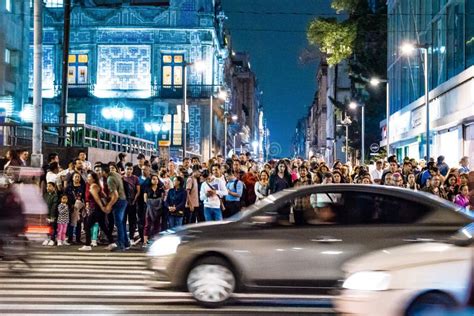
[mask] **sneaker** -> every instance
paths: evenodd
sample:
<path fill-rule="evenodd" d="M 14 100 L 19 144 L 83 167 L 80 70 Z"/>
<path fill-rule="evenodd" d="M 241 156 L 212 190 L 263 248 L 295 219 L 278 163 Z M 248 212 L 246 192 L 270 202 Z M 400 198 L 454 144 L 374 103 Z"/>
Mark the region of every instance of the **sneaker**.
<path fill-rule="evenodd" d="M 138 240 L 132 240 L 130 244 L 132 245 L 130 246 L 134 246 L 140 243 L 141 242 L 141 238 L 136 239 Z"/>
<path fill-rule="evenodd" d="M 91 246 L 87 246 L 85 245 L 83 246 L 77 250 L 81 251 L 91 251 L 92 249 L 92 247 Z"/>
<path fill-rule="evenodd" d="M 91 241 L 91 246 L 93 247 L 97 247 L 98 246 L 97 241 L 98 240 L 95 240 Z"/>
<path fill-rule="evenodd" d="M 48 244 L 46 245 L 50 246 L 54 246 L 55 244 L 56 243 L 52 240 L 49 240 Z"/>
<path fill-rule="evenodd" d="M 58 239 L 57 246 L 62 246 L 63 245 L 63 241 L 59 240 Z M 64 244 L 66 244 L 66 241 L 64 241 Z"/>
<path fill-rule="evenodd" d="M 50 240 L 44 240 L 44 243 L 43 241 L 42 246 L 47 246 Z"/>
<path fill-rule="evenodd" d="M 113 244 L 109 244 L 105 249 L 109 251 L 111 251 L 116 248 L 117 248 L 117 244 L 115 243 L 111 243 Z"/>
<path fill-rule="evenodd" d="M 67 246 L 72 245 L 67 241 L 63 241 L 62 244 Z"/>

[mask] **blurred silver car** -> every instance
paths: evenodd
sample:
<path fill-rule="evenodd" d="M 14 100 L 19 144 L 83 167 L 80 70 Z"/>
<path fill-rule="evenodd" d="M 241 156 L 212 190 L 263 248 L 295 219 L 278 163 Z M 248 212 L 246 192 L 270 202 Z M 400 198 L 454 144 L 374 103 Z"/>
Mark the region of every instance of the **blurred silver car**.
<path fill-rule="evenodd" d="M 340 287 L 344 276 L 342 265 L 350 258 L 378 249 L 417 242 L 445 241 L 472 221 L 454 205 L 433 195 L 392 187 L 361 185 L 338 185 L 309 186 L 286 190 L 270 196 L 238 214 L 230 221 L 206 223 L 187 226 L 161 234 L 154 242 L 148 252 L 152 286 L 190 292 L 195 299 L 204 306 L 215 307 L 223 304 L 236 292 L 259 292 L 300 294 L 327 294 Z"/>

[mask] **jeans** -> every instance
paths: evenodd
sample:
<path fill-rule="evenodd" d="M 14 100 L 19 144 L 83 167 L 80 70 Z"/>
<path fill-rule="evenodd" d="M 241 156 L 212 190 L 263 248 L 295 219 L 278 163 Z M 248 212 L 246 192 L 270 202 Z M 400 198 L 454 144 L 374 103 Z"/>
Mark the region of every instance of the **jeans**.
<path fill-rule="evenodd" d="M 91 245 L 92 233 L 92 229 L 95 224 L 98 223 L 101 228 L 105 233 L 106 231 L 108 236 L 107 236 L 109 243 L 112 243 L 113 241 L 112 235 L 108 234 L 109 231 L 107 226 L 105 222 L 105 213 L 99 210 L 95 210 L 90 214 L 84 218 L 84 223 L 86 235 L 86 245 L 89 246 Z"/>
<path fill-rule="evenodd" d="M 126 220 L 125 216 L 126 212 L 127 202 L 126 200 L 121 200 L 119 199 L 113 206 L 112 210 L 114 218 L 115 226 L 116 224 L 118 236 L 117 245 L 119 249 L 124 249 L 130 246 L 129 241 L 127 236 L 126 225 Z"/>
<path fill-rule="evenodd" d="M 205 221 L 220 221 L 224 218 L 222 218 L 222 213 L 220 208 L 212 208 L 204 207 L 204 215 Z"/>
<path fill-rule="evenodd" d="M 168 228 L 170 229 L 175 227 L 182 226 L 183 224 L 183 216 L 178 216 L 170 215 L 168 218 Z"/>
<path fill-rule="evenodd" d="M 223 217 L 227 218 L 232 216 L 241 211 L 241 202 L 239 201 L 225 201 L 225 216 Z"/>
<path fill-rule="evenodd" d="M 134 235 L 137 228 L 137 205 L 132 205 L 130 200 L 128 204 L 126 211 L 126 218 L 128 218 L 129 228 L 129 239 L 132 240 L 134 239 Z"/>
<path fill-rule="evenodd" d="M 195 207 L 197 208 L 194 208 L 192 212 L 191 212 L 189 208 L 185 208 L 184 216 L 183 220 L 183 224 L 195 224 L 197 220 L 197 214 L 199 211 L 199 207 Z"/>

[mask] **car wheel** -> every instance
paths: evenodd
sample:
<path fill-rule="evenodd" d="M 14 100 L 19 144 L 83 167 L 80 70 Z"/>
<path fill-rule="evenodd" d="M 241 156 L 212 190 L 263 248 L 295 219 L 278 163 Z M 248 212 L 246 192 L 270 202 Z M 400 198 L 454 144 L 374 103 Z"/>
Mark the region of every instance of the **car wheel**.
<path fill-rule="evenodd" d="M 425 315 L 430 315 L 436 312 L 445 312 L 452 309 L 456 307 L 456 301 L 448 295 L 443 293 L 436 292 L 434 293 L 428 293 L 421 296 L 414 300 L 407 310 L 405 314 L 406 316 Z"/>
<path fill-rule="evenodd" d="M 187 277 L 187 284 L 188 290 L 201 306 L 216 308 L 223 305 L 229 300 L 235 289 L 236 285 L 236 279 L 229 264 L 224 259 L 217 257 L 208 257 L 198 261 L 190 271 Z"/>

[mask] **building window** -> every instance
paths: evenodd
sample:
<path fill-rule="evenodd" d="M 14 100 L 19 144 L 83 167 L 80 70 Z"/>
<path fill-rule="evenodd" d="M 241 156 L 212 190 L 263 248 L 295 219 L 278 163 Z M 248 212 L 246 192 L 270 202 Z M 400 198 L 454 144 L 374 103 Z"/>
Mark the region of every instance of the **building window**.
<path fill-rule="evenodd" d="M 5 7 L 6 11 L 11 12 L 12 12 L 12 3 L 11 1 L 13 0 L 6 0 Z"/>
<path fill-rule="evenodd" d="M 75 85 L 83 85 L 88 83 L 88 54 L 70 54 L 68 60 L 68 84 Z"/>
<path fill-rule="evenodd" d="M 5 49 L 5 56 L 4 60 L 5 64 L 10 64 L 11 62 L 11 51 L 9 49 Z"/>
<path fill-rule="evenodd" d="M 46 0 L 45 2 L 45 6 L 49 8 L 62 8 L 63 6 L 63 0 Z"/>
<path fill-rule="evenodd" d="M 183 84 L 184 66 L 184 56 L 181 54 L 164 54 L 162 57 L 162 80 L 163 88 L 171 89 L 176 88 L 181 88 Z"/>

